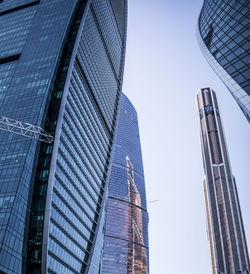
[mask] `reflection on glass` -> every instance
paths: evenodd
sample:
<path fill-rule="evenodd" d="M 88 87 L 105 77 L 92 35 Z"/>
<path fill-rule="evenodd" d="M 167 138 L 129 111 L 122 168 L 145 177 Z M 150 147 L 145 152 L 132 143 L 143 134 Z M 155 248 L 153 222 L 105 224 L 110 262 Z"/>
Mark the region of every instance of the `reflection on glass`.
<path fill-rule="evenodd" d="M 147 262 L 146 251 L 144 247 L 143 232 L 142 220 L 141 199 L 140 194 L 135 184 L 134 180 L 133 167 L 131 162 L 128 156 L 126 157 L 127 167 L 127 171 L 128 193 L 128 200 L 130 204 L 135 205 L 129 207 L 130 212 L 129 213 L 129 222 L 128 230 L 129 228 L 128 256 L 127 273 L 147 273 Z"/>
<path fill-rule="evenodd" d="M 121 273 L 147 274 L 149 258 L 148 253 L 148 216 L 146 202 L 145 184 L 140 143 L 138 123 L 136 110 L 126 96 L 122 93 L 118 119 L 117 131 L 116 131 L 114 151 L 110 173 L 108 192 L 108 197 L 104 241 L 102 268 L 101 274 Z"/>

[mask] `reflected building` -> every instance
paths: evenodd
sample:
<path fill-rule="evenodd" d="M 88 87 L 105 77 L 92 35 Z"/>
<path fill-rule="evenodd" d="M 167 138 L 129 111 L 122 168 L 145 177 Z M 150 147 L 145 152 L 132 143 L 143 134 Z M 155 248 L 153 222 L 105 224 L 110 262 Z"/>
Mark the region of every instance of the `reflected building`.
<path fill-rule="evenodd" d="M 202 150 L 205 175 L 203 182 L 207 219 L 213 274 L 248 274 L 250 270 L 249 257 L 242 218 L 238 194 L 235 179 L 232 174 L 230 163 L 225 141 L 220 114 L 215 92 L 210 88 L 203 88 L 198 91 L 197 98 L 197 103 L 200 121 Z"/>
<path fill-rule="evenodd" d="M 0 273 L 100 273 L 101 269 L 105 217 L 104 206 L 107 196 L 107 177 L 122 86 L 125 52 L 127 15 L 127 0 L 5 0 L 0 2 L 0 115 L 37 126 L 54 136 L 54 142 L 47 143 L 0 130 Z"/>
<path fill-rule="evenodd" d="M 138 123 L 136 111 L 126 96 L 122 93 L 114 149 L 109 185 L 106 219 L 102 273 L 149 273 L 148 246 L 148 216 L 146 204 L 145 186 Z"/>
<path fill-rule="evenodd" d="M 248 28 L 249 20 L 248 16 L 249 6 L 249 1 L 245 0 L 239 1 L 218 1 L 204 0 L 203 6 L 199 17 L 198 26 L 198 34 L 199 44 L 204 55 L 208 62 L 227 87 L 230 92 L 242 110 L 249 122 L 250 122 L 250 88 L 249 75 L 250 75 L 248 54 L 249 46 L 248 38 L 249 34 Z"/>
<path fill-rule="evenodd" d="M 128 203 L 135 206 L 130 207 L 128 227 L 129 234 L 128 235 L 129 244 L 128 245 L 128 258 L 127 273 L 147 273 L 147 256 L 146 251 L 144 247 L 145 246 L 143 236 L 143 224 L 141 204 L 141 199 L 140 194 L 136 186 L 134 179 L 134 173 L 133 166 L 128 156 L 126 158 L 127 164 L 127 168 L 128 198 Z"/>

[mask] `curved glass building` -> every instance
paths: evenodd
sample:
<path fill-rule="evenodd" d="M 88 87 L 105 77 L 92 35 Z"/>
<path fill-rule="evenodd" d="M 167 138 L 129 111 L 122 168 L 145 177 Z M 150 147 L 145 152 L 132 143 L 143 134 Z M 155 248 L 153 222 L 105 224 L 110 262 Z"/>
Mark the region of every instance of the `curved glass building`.
<path fill-rule="evenodd" d="M 198 21 L 198 38 L 201 49 L 205 57 L 213 69 L 224 83 L 242 110 L 249 122 L 250 122 L 250 85 L 249 78 L 250 74 L 248 53 L 249 47 L 248 37 L 249 33 L 248 29 L 249 19 L 247 15 L 249 8 L 249 3 L 247 0 L 237 1 L 224 1 L 220 0 L 216 1 L 208 0 L 204 0 L 203 6 Z"/>
<path fill-rule="evenodd" d="M 148 217 L 146 201 L 145 186 L 139 132 L 137 114 L 133 106 L 126 96 L 122 93 L 114 148 L 109 185 L 107 206 L 103 260 L 102 273 L 149 273 L 148 246 Z"/>
<path fill-rule="evenodd" d="M 0 115 L 37 126 L 54 136 L 54 142 L 50 143 L 43 142 L 5 131 L 0 131 L 0 273 L 100 273 L 103 244 L 104 209 L 107 187 L 107 178 L 120 97 L 123 74 L 126 38 L 127 0 L 5 0 L 0 2 Z"/>
<path fill-rule="evenodd" d="M 196 97 L 200 123 L 203 161 L 205 176 L 203 183 L 205 199 L 208 233 L 209 238 L 212 263 L 212 270 L 213 274 L 248 274 L 250 270 L 250 266 L 249 257 L 239 200 L 236 183 L 230 164 L 229 156 L 227 151 L 226 142 L 223 131 L 222 123 L 215 92 L 210 88 L 201 88 L 198 92 Z"/>

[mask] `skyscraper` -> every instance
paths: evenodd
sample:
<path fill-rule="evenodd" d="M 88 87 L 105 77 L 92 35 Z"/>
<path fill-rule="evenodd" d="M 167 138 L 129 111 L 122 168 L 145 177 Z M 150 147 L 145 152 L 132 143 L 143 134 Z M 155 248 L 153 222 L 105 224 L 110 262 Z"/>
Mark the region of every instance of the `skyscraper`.
<path fill-rule="evenodd" d="M 198 26 L 198 38 L 201 49 L 205 57 L 213 69 L 224 83 L 242 110 L 249 122 L 250 122 L 250 89 L 249 74 L 250 76 L 249 66 L 248 49 L 249 51 L 248 37 L 249 33 L 248 28 L 249 20 L 248 15 L 249 5 L 249 1 L 245 0 L 237 1 L 215 1 L 205 0 L 199 17 Z"/>
<path fill-rule="evenodd" d="M 117 129 L 115 139 L 114 152 L 111 169 L 107 205 L 103 261 L 102 273 L 149 273 L 148 248 L 148 216 L 146 202 L 145 186 L 141 150 L 138 123 L 136 111 L 131 103 L 126 96 L 122 93 Z"/>
<path fill-rule="evenodd" d="M 5 132 L 0 130 L 0 273 L 99 273 L 103 243 L 104 207 L 107 184 L 106 183 L 121 90 L 123 74 L 126 36 L 127 0 L 5 0 L 0 2 L 0 117 L 7 117 L 12 124 Z M 31 138 L 24 137 L 27 132 L 18 135 L 9 132 L 14 123 L 12 119 L 46 130 L 48 134 L 54 136 L 54 142 L 40 142 L 36 135 Z"/>
<path fill-rule="evenodd" d="M 250 269 L 249 257 L 243 224 L 235 179 L 232 174 L 223 131 L 219 109 L 215 93 L 211 88 L 203 88 L 198 91 L 197 98 L 197 104 L 199 113 L 201 132 L 201 137 L 203 160 L 205 175 L 203 183 L 204 189 L 207 218 L 208 230 L 212 263 L 213 274 L 237 274 L 241 273 L 248 274 Z"/>

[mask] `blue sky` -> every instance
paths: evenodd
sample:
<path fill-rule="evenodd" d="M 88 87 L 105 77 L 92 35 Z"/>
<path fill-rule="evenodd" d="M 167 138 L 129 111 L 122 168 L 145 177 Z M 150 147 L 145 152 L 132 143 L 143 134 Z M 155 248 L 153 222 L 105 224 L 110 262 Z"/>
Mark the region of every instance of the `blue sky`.
<path fill-rule="evenodd" d="M 196 30 L 197 20 L 202 4 L 202 0 L 129 0 L 129 8 L 127 50 L 123 90 L 134 105 L 138 113 L 148 201 L 155 200 L 160 201 L 149 204 L 150 221 L 149 226 L 150 260 L 150 274 L 211 274 L 211 268 L 209 248 L 207 236 L 204 201 L 202 185 L 203 170 L 200 143 L 199 128 L 195 99 L 195 94 L 200 87 L 210 86 L 216 91 L 225 132 L 232 168 L 238 188 L 248 244 L 250 247 L 249 180 L 250 129 L 247 121 L 237 105 L 223 84 L 209 66 L 199 49 L 196 37 Z"/>

